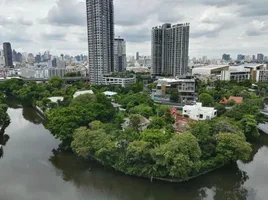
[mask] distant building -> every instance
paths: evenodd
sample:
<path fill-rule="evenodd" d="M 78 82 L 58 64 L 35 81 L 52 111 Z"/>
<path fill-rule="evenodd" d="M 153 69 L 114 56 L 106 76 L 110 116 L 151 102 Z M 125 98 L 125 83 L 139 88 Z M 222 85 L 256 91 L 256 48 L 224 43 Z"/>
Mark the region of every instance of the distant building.
<path fill-rule="evenodd" d="M 139 60 L 139 52 L 136 52 L 136 61 Z"/>
<path fill-rule="evenodd" d="M 5 62 L 4 51 L 0 49 L 0 68 L 4 68 L 5 64 Z"/>
<path fill-rule="evenodd" d="M 108 73 L 114 72 L 114 9 L 113 0 L 102 0 L 98 1 L 92 0 L 86 0 L 87 16 L 88 45 L 88 50 L 89 74 L 91 83 L 96 84 L 102 84 L 104 74 L 110 74 Z"/>
<path fill-rule="evenodd" d="M 121 38 L 115 38 L 114 43 L 114 71 L 117 72 L 122 72 L 126 70 L 126 42 Z"/>
<path fill-rule="evenodd" d="M 35 61 L 36 63 L 40 63 L 41 61 L 41 55 L 39 54 L 38 53 L 35 57 Z"/>
<path fill-rule="evenodd" d="M 262 62 L 264 61 L 264 55 L 260 53 L 258 54 L 257 55 L 257 62 L 261 63 Z"/>
<path fill-rule="evenodd" d="M 252 57 L 252 61 L 255 62 L 256 62 L 256 56 L 254 54 Z"/>
<path fill-rule="evenodd" d="M 140 122 L 138 126 L 139 131 L 141 132 L 147 129 L 147 128 L 150 124 L 150 121 L 146 118 L 140 115 L 139 116 L 139 120 Z M 131 124 L 130 118 L 124 118 L 124 123 L 121 124 L 122 130 L 124 131 L 128 129 L 130 125 L 130 122 Z"/>
<path fill-rule="evenodd" d="M 194 105 L 187 105 L 183 107 L 183 115 L 185 115 L 189 116 L 190 119 L 199 121 L 200 120 L 211 120 L 211 119 L 216 117 L 217 115 L 217 110 L 216 110 L 212 107 L 202 107 L 202 103 L 197 103 Z"/>
<path fill-rule="evenodd" d="M 8 67 L 13 67 L 12 51 L 11 44 L 9 42 L 5 42 L 4 44 L 3 42 L 3 48 L 5 60 L 5 66 Z"/>
<path fill-rule="evenodd" d="M 106 97 L 108 98 L 112 98 L 112 97 L 117 95 L 119 93 L 110 91 L 106 91 L 104 92 L 103 92 Z"/>
<path fill-rule="evenodd" d="M 231 60 L 230 55 L 231 54 L 223 54 L 222 56 L 222 60 L 225 61 L 230 61 Z"/>
<path fill-rule="evenodd" d="M 244 55 L 240 54 L 238 54 L 237 59 L 237 61 L 241 61 L 239 62 L 244 61 L 245 57 Z"/>
<path fill-rule="evenodd" d="M 178 25 L 164 24 L 159 27 L 152 27 L 152 60 L 153 74 L 156 75 L 168 74 L 174 77 L 179 76 L 183 76 L 187 74 L 188 68 L 189 39 L 190 24 L 186 23 L 187 24 L 176 24 Z"/>
<path fill-rule="evenodd" d="M 116 85 L 126 88 L 124 87 L 128 87 L 136 83 L 136 77 L 124 77 L 126 78 L 120 77 L 104 76 L 103 79 L 103 85 Z"/>

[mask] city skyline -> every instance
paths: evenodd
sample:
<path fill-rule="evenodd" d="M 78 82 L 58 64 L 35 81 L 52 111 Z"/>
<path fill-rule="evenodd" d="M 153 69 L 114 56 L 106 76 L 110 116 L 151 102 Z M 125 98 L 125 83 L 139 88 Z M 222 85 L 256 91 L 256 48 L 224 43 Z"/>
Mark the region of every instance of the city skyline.
<path fill-rule="evenodd" d="M 267 19 L 268 12 L 265 8 L 267 4 L 264 0 L 248 1 L 240 3 L 227 0 L 216 1 L 202 0 L 197 3 L 193 1 L 181 2 L 157 0 L 153 2 L 148 0 L 142 1 L 138 0 L 134 2 L 119 0 L 115 0 L 115 36 L 120 36 L 126 40 L 127 44 L 127 55 L 135 55 L 136 51 L 144 55 L 150 55 L 151 28 L 159 24 L 166 23 L 170 23 L 175 24 L 188 22 L 191 24 L 189 57 L 197 57 L 208 56 L 208 58 L 220 58 L 223 53 L 227 53 L 234 57 L 240 53 L 247 55 L 251 55 L 261 52 L 267 55 L 267 43 L 265 39 L 268 30 Z M 49 0 L 44 2 L 25 0 L 18 5 L 13 1 L 8 1 L 0 0 L 0 4 L 3 11 L 0 15 L 0 36 L 3 42 L 10 42 L 16 51 L 37 53 L 40 51 L 50 50 L 53 54 L 86 54 L 87 50 L 86 17 L 86 11 L 85 1 L 73 0 Z"/>

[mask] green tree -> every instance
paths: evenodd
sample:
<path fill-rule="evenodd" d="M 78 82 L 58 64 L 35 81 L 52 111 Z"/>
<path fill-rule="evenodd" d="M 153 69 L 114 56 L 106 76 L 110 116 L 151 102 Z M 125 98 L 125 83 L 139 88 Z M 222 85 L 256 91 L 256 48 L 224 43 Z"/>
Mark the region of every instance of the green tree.
<path fill-rule="evenodd" d="M 62 87 L 63 81 L 61 78 L 57 77 L 53 77 L 49 80 L 49 84 L 54 88 L 60 89 Z"/>
<path fill-rule="evenodd" d="M 221 157 L 221 162 L 226 163 L 230 161 L 235 161 L 240 160 L 247 161 L 250 157 L 252 150 L 250 144 L 246 142 L 245 138 L 241 137 L 240 135 L 227 133 L 221 133 L 216 136 L 217 142 L 216 150 L 217 152 Z"/>
<path fill-rule="evenodd" d="M 152 147 L 159 146 L 159 145 L 164 143 L 170 139 L 170 134 L 160 129 L 147 129 L 141 133 L 141 139 L 144 141 L 148 142 Z"/>
<path fill-rule="evenodd" d="M 150 124 L 148 128 L 151 129 L 162 129 L 167 126 L 167 124 L 163 117 L 153 117 Z"/>
<path fill-rule="evenodd" d="M 199 160 L 201 155 L 201 151 L 198 144 L 197 140 L 191 133 L 185 133 L 180 135 L 174 135 L 170 141 L 165 144 L 163 144 L 153 150 L 152 155 L 157 165 L 166 168 L 168 176 L 178 178 L 185 178 L 189 177 L 191 173 L 197 172 L 199 169 Z"/>
<path fill-rule="evenodd" d="M 128 111 L 132 114 L 139 114 L 147 118 L 148 118 L 154 114 L 153 112 L 153 108 L 145 104 L 140 104 L 142 105 L 139 105 L 129 110 L 131 111 Z"/>
<path fill-rule="evenodd" d="M 214 101 L 211 95 L 207 93 L 202 93 L 201 95 L 200 93 L 199 99 L 203 106 L 213 106 L 214 105 Z"/>
<path fill-rule="evenodd" d="M 247 139 L 250 141 L 256 140 L 260 135 L 258 129 L 257 121 L 256 121 L 254 116 L 252 115 L 245 115 L 243 119 L 241 121 L 242 128 Z"/>

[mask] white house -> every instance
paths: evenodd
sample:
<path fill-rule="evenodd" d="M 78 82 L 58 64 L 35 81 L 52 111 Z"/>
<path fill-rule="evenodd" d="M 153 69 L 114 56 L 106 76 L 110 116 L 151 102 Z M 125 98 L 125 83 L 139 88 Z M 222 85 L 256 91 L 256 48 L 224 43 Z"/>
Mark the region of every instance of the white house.
<path fill-rule="evenodd" d="M 59 97 L 52 97 L 48 98 L 50 101 L 54 103 L 58 103 L 58 101 L 63 101 L 64 99 L 64 97 L 57 96 Z"/>
<path fill-rule="evenodd" d="M 105 90 L 104 94 L 107 98 L 111 98 L 116 95 L 118 94 L 116 92 L 106 91 Z"/>
<path fill-rule="evenodd" d="M 183 115 L 188 115 L 190 119 L 197 120 L 210 120 L 215 117 L 217 116 L 217 110 L 216 110 L 212 107 L 202 107 L 202 103 L 199 103 L 199 102 L 194 105 L 187 105 L 183 107 Z"/>
<path fill-rule="evenodd" d="M 91 90 L 87 90 L 83 91 L 79 91 L 75 92 L 75 95 L 74 93 L 73 98 L 75 98 L 80 95 L 87 94 L 93 94 L 95 93 Z"/>

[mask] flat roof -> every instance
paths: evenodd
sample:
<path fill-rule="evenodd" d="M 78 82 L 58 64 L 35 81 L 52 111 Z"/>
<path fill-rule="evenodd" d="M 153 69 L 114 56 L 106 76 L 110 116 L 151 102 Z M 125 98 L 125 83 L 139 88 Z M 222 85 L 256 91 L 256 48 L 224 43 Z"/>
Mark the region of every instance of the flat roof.
<path fill-rule="evenodd" d="M 48 98 L 51 102 L 56 103 L 59 101 L 63 101 L 64 99 L 64 97 L 59 96 L 57 97 L 52 97 Z"/>
<path fill-rule="evenodd" d="M 206 65 L 208 66 L 203 66 L 192 68 L 195 69 L 217 69 L 227 67 L 229 67 L 229 65 Z"/>
<path fill-rule="evenodd" d="M 113 96 L 119 94 L 117 92 L 107 91 L 103 92 L 104 94 L 109 96 Z"/>
<path fill-rule="evenodd" d="M 95 93 L 91 90 L 87 90 L 83 91 L 79 91 L 75 92 L 75 95 L 74 93 L 73 98 L 75 98 L 80 95 L 87 94 L 93 94 Z"/>

